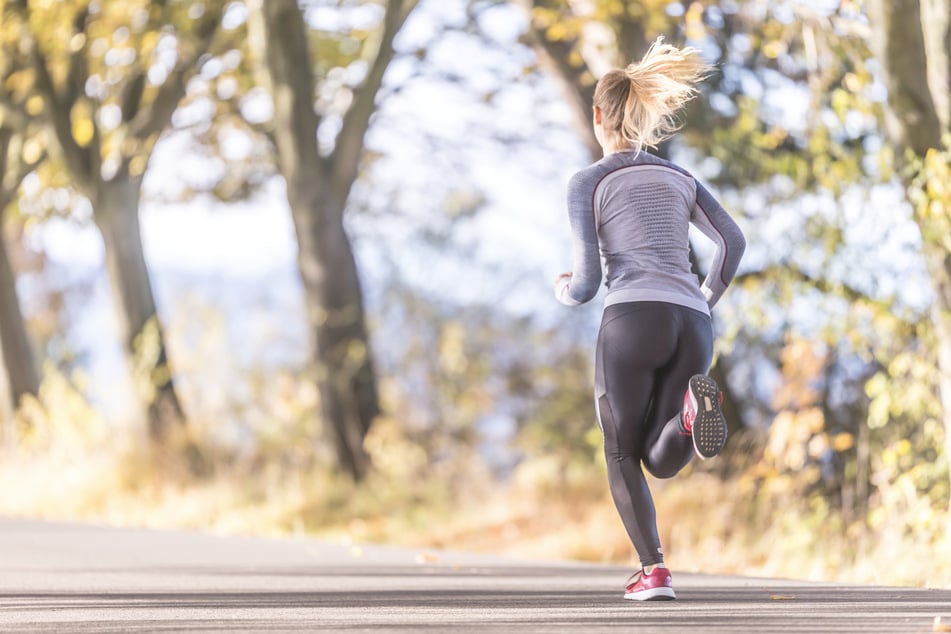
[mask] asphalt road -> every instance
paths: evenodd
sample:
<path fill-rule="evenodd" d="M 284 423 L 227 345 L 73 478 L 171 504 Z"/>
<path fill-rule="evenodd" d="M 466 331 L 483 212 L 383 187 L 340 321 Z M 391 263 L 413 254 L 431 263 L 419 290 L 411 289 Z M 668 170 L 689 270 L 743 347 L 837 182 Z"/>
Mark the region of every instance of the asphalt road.
<path fill-rule="evenodd" d="M 318 542 L 304 539 L 262 539 L 0 519 L 0 631 L 33 632 L 249 631 L 374 632 L 659 632 L 734 633 L 802 632 L 923 633 L 936 631 L 935 616 L 951 627 L 951 590 L 869 587 L 673 573 L 678 601 L 641 603 L 622 600 L 620 589 L 630 570 L 579 563 L 545 563 L 486 556 Z"/>

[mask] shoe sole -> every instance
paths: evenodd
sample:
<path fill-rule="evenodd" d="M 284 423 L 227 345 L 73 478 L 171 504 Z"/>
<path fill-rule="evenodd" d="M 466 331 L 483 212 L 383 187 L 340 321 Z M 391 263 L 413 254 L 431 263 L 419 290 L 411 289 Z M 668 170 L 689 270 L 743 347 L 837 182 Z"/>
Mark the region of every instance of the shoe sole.
<path fill-rule="evenodd" d="M 693 425 L 692 438 L 696 454 L 702 459 L 708 459 L 719 455 L 726 443 L 727 427 L 719 403 L 719 390 L 716 382 L 704 375 L 696 375 L 689 380 L 690 393 L 694 408 L 697 413 Z"/>
<path fill-rule="evenodd" d="M 625 593 L 624 599 L 628 600 L 643 601 L 656 601 L 675 600 L 676 596 L 672 588 L 668 587 L 658 587 L 634 593 Z"/>

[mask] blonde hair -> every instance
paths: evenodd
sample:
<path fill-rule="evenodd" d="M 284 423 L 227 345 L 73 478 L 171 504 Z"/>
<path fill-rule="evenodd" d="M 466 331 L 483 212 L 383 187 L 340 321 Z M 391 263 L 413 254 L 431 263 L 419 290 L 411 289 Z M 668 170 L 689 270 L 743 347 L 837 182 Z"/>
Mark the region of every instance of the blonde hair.
<path fill-rule="evenodd" d="M 679 110 L 697 94 L 696 85 L 709 75 L 713 67 L 705 61 L 698 50 L 688 47 L 681 49 L 663 42 L 660 36 L 653 43 L 640 62 L 632 63 L 625 68 L 610 71 L 599 80 L 595 90 L 593 104 L 601 110 L 603 130 L 616 141 L 627 141 L 637 153 L 646 147 L 653 147 L 672 136 L 683 124 L 677 117 Z"/>

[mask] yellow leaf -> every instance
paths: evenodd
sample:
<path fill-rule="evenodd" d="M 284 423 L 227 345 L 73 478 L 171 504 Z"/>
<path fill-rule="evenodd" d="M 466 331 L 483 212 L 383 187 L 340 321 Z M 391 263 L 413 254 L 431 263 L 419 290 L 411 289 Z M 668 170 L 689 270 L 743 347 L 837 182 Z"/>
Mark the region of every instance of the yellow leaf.
<path fill-rule="evenodd" d="M 32 116 L 37 116 L 43 111 L 44 103 L 43 98 L 37 95 L 32 95 L 26 102 L 25 107 L 28 114 Z"/>
<path fill-rule="evenodd" d="M 818 459 L 827 453 L 830 445 L 828 435 L 824 433 L 819 433 L 810 438 L 807 446 L 809 454 L 812 458 Z"/>
<path fill-rule="evenodd" d="M 147 156 L 141 154 L 132 158 L 129 165 L 130 174 L 133 176 L 139 176 L 143 174 L 146 168 L 148 159 Z"/>
<path fill-rule="evenodd" d="M 832 440 L 832 447 L 837 452 L 843 452 L 851 449 L 854 445 L 854 436 L 849 433 L 839 433 L 834 436 Z"/>
<path fill-rule="evenodd" d="M 23 95 L 29 90 L 33 82 L 33 72 L 29 69 L 12 73 L 6 80 L 5 85 L 6 90 L 15 96 Z"/>
<path fill-rule="evenodd" d="M 693 2 L 690 6 L 684 17 L 686 28 L 686 35 L 688 39 L 702 39 L 705 33 L 705 26 L 703 21 L 704 7 L 700 2 Z"/>
<path fill-rule="evenodd" d="M 858 93 L 863 88 L 864 82 L 857 74 L 851 72 L 844 74 L 843 80 L 843 84 L 851 93 Z"/>
<path fill-rule="evenodd" d="M 82 147 L 87 146 L 92 140 L 94 131 L 94 127 L 90 119 L 81 119 L 73 122 L 72 131 L 72 135 L 77 144 Z"/>
<path fill-rule="evenodd" d="M 22 155 L 23 159 L 28 163 L 33 163 L 38 161 L 43 151 L 43 146 L 36 138 L 30 138 L 23 144 Z"/>
<path fill-rule="evenodd" d="M 159 33 L 155 31 L 149 31 L 142 36 L 142 40 L 140 50 L 146 53 L 151 53 L 155 48 L 159 39 Z"/>
<path fill-rule="evenodd" d="M 78 101 L 70 113 L 72 135 L 77 144 L 82 147 L 86 146 L 92 141 L 95 130 L 91 109 L 86 101 Z"/>
<path fill-rule="evenodd" d="M 554 41 L 560 41 L 566 39 L 568 35 L 568 30 L 563 23 L 555 23 L 550 26 L 546 34 L 547 39 Z"/>
<path fill-rule="evenodd" d="M 776 59 L 785 52 L 786 48 L 785 44 L 782 42 L 777 40 L 773 40 L 764 45 L 762 50 L 765 56 L 771 59 Z"/>
<path fill-rule="evenodd" d="M 799 422 L 807 427 L 805 428 L 815 434 L 821 432 L 825 426 L 825 421 L 824 414 L 821 408 L 814 407 L 803 410 L 802 411 L 799 416 Z"/>

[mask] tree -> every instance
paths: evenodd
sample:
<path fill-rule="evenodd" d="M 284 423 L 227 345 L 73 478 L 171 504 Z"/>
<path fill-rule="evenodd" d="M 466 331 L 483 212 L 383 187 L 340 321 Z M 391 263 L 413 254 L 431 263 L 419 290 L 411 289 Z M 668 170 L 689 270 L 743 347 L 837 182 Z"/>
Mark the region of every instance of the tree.
<path fill-rule="evenodd" d="M 360 281 L 349 237 L 344 228 L 344 213 L 350 193 L 359 173 L 365 138 L 383 77 L 394 54 L 393 41 L 416 1 L 390 0 L 386 3 L 378 44 L 361 85 L 354 90 L 351 103 L 342 116 L 341 128 L 328 155 L 321 155 L 316 139 L 322 116 L 314 109 L 318 83 L 308 60 L 312 60 L 307 25 L 296 0 L 259 0 L 249 3 L 253 13 L 252 28 L 262 53 L 261 72 L 272 96 L 274 108 L 273 125 L 270 136 L 277 154 L 277 164 L 286 184 L 287 197 L 296 230 L 299 266 L 303 283 L 324 424 L 330 428 L 340 468 L 357 480 L 363 477 L 370 464 L 362 442 L 379 410 L 372 355 L 366 326 Z"/>
<path fill-rule="evenodd" d="M 143 175 L 156 141 L 166 127 L 183 96 L 190 76 L 196 72 L 208 52 L 220 22 L 224 2 L 168 2 L 163 0 L 121 3 L 67 2 L 33 5 L 27 0 L 6 0 L 3 14 L 20 17 L 19 47 L 27 52 L 33 88 L 43 101 L 41 117 L 55 143 L 56 157 L 69 173 L 75 187 L 90 201 L 105 247 L 107 269 L 117 303 L 121 339 L 147 411 L 148 430 L 152 439 L 161 440 L 173 425 L 185 422 L 174 384 L 142 244 L 139 222 L 139 200 Z"/>
<path fill-rule="evenodd" d="M 16 289 L 16 276 L 8 254 L 2 228 L 9 208 L 14 201 L 21 182 L 46 156 L 41 144 L 30 136 L 37 131 L 29 122 L 27 109 L 28 91 L 15 76 L 19 69 L 13 62 L 19 58 L 17 52 L 6 45 L 4 37 L 3 55 L 0 61 L 0 349 L 8 380 L 8 386 L 14 408 L 19 405 L 25 395 L 38 396 L 40 376 L 22 313 Z"/>
<path fill-rule="evenodd" d="M 951 241 L 951 196 L 948 189 L 951 161 L 948 149 L 951 136 L 951 4 L 946 0 L 899 0 L 895 1 L 869 0 L 867 7 L 872 33 L 870 40 L 888 90 L 887 133 L 899 151 L 899 159 L 905 162 L 904 183 L 915 206 L 915 220 L 921 229 L 923 253 L 930 276 L 934 296 L 931 317 L 937 343 L 938 385 L 943 408 L 946 461 L 951 461 Z"/>
<path fill-rule="evenodd" d="M 39 390 L 39 372 L 27 331 L 16 290 L 16 276 L 10 261 L 4 237 L 0 234 L 0 346 L 2 350 L 4 367 L 8 378 L 9 390 L 15 409 L 26 395 L 37 397 Z M 1 228 L 8 208 L 24 175 L 34 166 L 17 155 L 18 145 L 15 132 L 0 125 L 0 173 L 5 176 L 0 184 L 0 226 Z"/>

